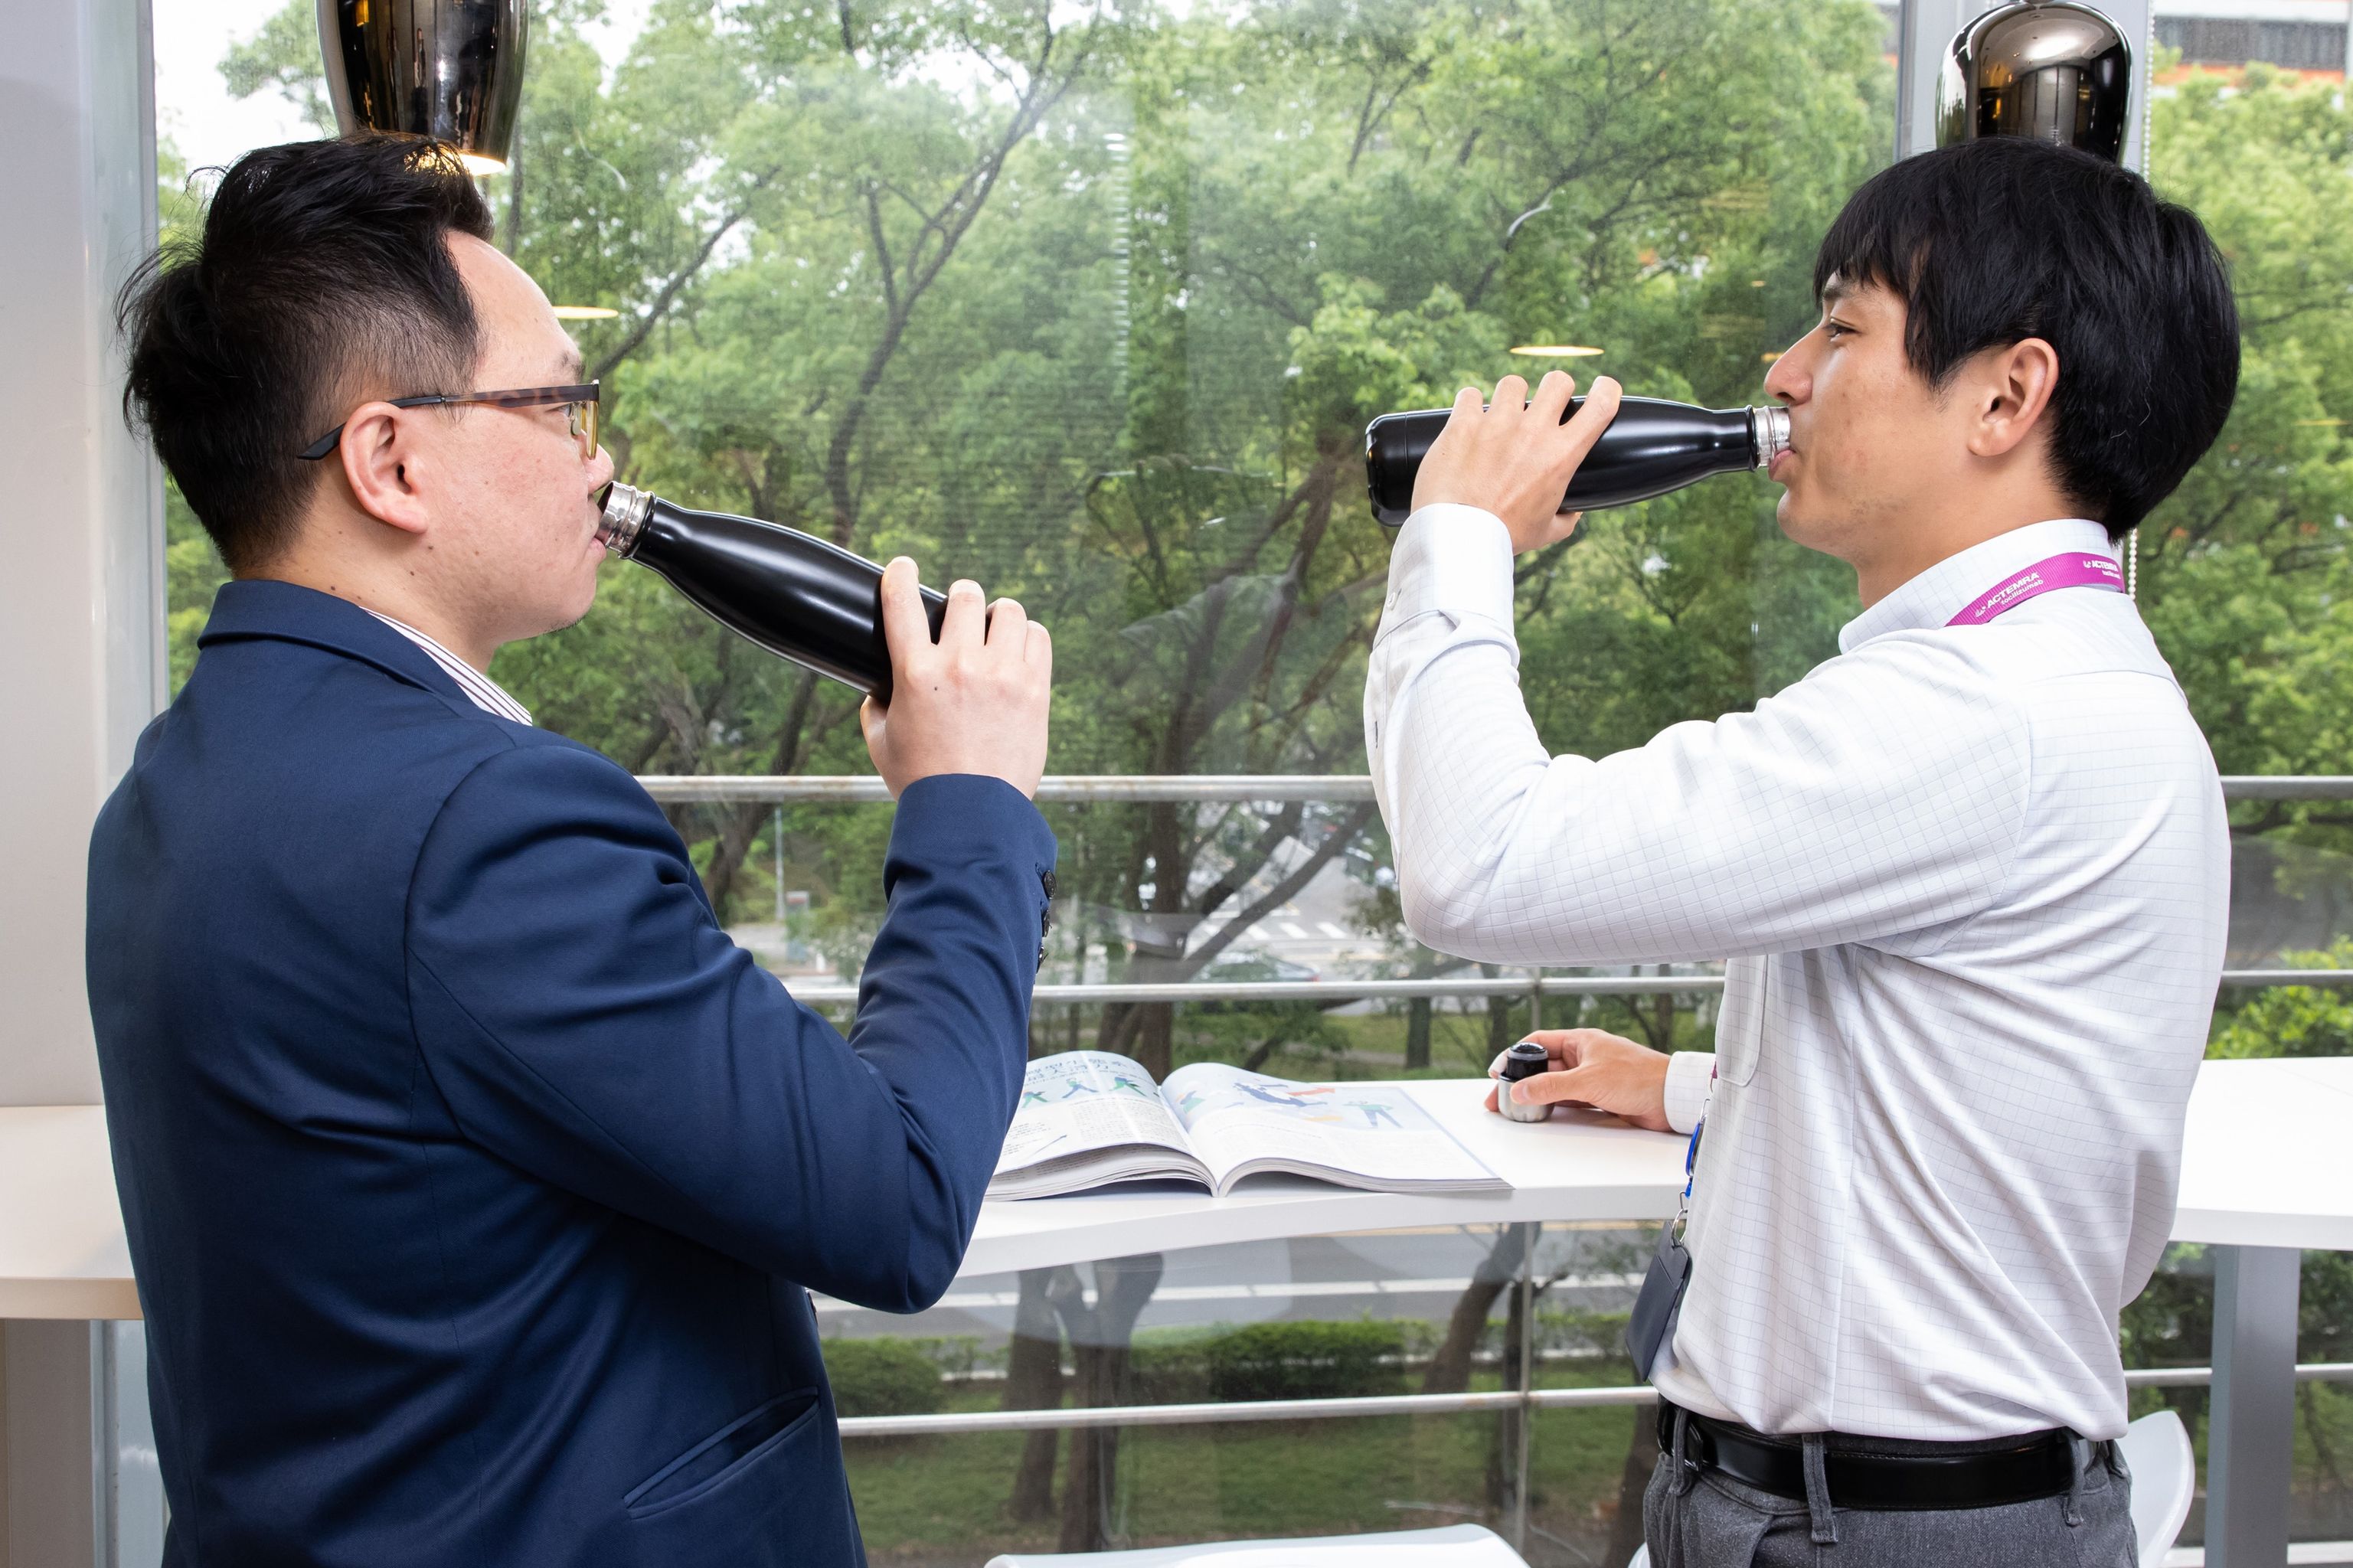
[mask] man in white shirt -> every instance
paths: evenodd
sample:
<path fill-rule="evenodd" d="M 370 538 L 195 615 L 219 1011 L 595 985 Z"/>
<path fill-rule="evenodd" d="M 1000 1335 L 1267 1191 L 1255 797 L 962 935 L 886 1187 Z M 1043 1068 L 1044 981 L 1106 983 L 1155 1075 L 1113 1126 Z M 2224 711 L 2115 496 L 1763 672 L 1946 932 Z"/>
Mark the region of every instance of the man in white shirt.
<path fill-rule="evenodd" d="M 1999 137 L 1905 161 L 1862 187 L 1824 240 L 1816 268 L 1822 321 L 1774 365 L 1766 387 L 1790 408 L 1791 446 L 1772 466 L 1785 532 L 1855 567 L 1863 611 L 1841 632 L 1841 654 L 1750 711 L 1670 727 L 1644 747 L 1596 760 L 1545 753 L 1518 692 L 1511 557 L 1567 537 L 1558 498 L 1619 398 L 1605 377 L 1567 424 L 1567 377 L 1502 381 L 1490 411 L 1470 387 L 1420 471 L 1367 678 L 1366 734 L 1409 928 L 1433 948 L 1481 961 L 1557 964 L 1727 960 L 1716 1052 L 1665 1056 L 1595 1030 L 1542 1034 L 1556 1069 L 1513 1087 L 1519 1099 L 1590 1103 L 1660 1130 L 1704 1128 L 1687 1209 L 1688 1281 L 1646 1373 L 1662 1393 L 1662 1453 L 1644 1513 L 1655 1568 L 1840 1563 L 2131 1563 L 2128 1489 L 2109 1443 L 2126 1425 L 2116 1321 L 2155 1268 L 2174 1209 L 2182 1124 L 2221 969 L 2227 908 L 2228 824 L 2212 759 L 2110 552 L 2213 441 L 2236 390 L 2238 330 L 2223 264 L 2193 216 L 2158 201 L 2137 176 L 2073 151 Z M 1682 1264 L 1666 1262 L 1652 1300 L 1673 1304 Z"/>

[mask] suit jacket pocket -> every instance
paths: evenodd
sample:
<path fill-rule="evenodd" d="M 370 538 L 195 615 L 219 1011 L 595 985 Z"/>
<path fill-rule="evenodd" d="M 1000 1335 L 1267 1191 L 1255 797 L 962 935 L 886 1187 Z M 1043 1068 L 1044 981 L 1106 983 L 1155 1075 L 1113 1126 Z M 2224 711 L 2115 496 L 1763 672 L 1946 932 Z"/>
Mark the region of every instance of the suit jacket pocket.
<path fill-rule="evenodd" d="M 721 1488 L 741 1472 L 755 1468 L 770 1451 L 790 1446 L 797 1436 L 818 1423 L 818 1392 L 813 1387 L 788 1392 L 765 1402 L 679 1457 L 633 1489 L 622 1501 L 630 1517 L 643 1519 Z"/>

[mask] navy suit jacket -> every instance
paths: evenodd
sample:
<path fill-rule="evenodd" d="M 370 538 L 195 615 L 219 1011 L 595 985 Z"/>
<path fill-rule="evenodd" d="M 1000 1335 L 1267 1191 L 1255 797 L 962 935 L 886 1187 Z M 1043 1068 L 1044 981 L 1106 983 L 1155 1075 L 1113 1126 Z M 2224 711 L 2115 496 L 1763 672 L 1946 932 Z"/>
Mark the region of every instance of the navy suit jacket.
<path fill-rule="evenodd" d="M 919 781 L 899 803 L 883 875 L 889 903 L 847 1041 L 723 934 L 678 836 L 627 771 L 588 747 L 479 710 L 417 647 L 345 601 L 286 584 L 250 580 L 222 589 L 187 688 L 147 731 L 92 836 L 87 963 L 113 1155 L 149 1340 L 150 1391 L 171 1515 L 169 1565 L 848 1564 L 863 1561 L 807 1288 L 884 1311 L 922 1310 L 955 1276 L 1017 1100 L 1054 840 L 1032 805 L 1005 782 L 963 775 Z"/>

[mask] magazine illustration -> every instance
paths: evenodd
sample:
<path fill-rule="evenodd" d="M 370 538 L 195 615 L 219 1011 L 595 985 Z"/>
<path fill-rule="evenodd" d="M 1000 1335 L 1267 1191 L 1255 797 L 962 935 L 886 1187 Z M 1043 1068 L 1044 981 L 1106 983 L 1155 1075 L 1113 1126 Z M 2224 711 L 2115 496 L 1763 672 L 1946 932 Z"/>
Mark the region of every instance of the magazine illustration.
<path fill-rule="evenodd" d="M 1039 1197 L 1129 1181 L 1171 1179 L 1195 1182 L 1221 1195 L 1250 1175 L 1282 1172 L 1370 1190 L 1403 1192 L 1501 1191 L 1508 1186 L 1414 1100 L 1408 1087 L 1395 1084 L 1296 1082 L 1217 1063 L 1194 1063 L 1158 1083 L 1137 1062 L 1113 1053 L 1080 1050 L 1029 1063 L 1021 1100 L 987 1193 L 994 1197 Z"/>

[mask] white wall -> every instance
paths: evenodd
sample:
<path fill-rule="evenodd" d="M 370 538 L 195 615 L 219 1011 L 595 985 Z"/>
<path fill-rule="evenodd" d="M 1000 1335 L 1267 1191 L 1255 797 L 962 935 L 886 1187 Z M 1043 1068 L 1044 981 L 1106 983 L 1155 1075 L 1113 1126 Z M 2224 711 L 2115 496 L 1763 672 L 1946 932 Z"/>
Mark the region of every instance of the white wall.
<path fill-rule="evenodd" d="M 0 0 L 0 1105 L 96 1102 L 100 1093 L 83 985 L 84 858 L 90 823 L 163 691 L 161 482 L 143 446 L 123 427 L 110 307 L 115 289 L 153 242 L 155 181 L 146 0 Z M 125 1557 L 100 1491 L 111 1492 L 112 1467 L 99 1462 L 93 1446 L 111 1387 L 87 1323 L 16 1322 L 0 1326 L 0 1568 L 108 1568 L 154 1560 L 152 1529 Z"/>
<path fill-rule="evenodd" d="M 83 866 L 90 824 L 163 694 L 161 491 L 153 462 L 122 424 L 110 305 L 116 288 L 153 242 L 155 180 L 145 0 L 7 0 L 0 79 L 0 1104 L 94 1103 L 100 1095 L 82 981 Z"/>

